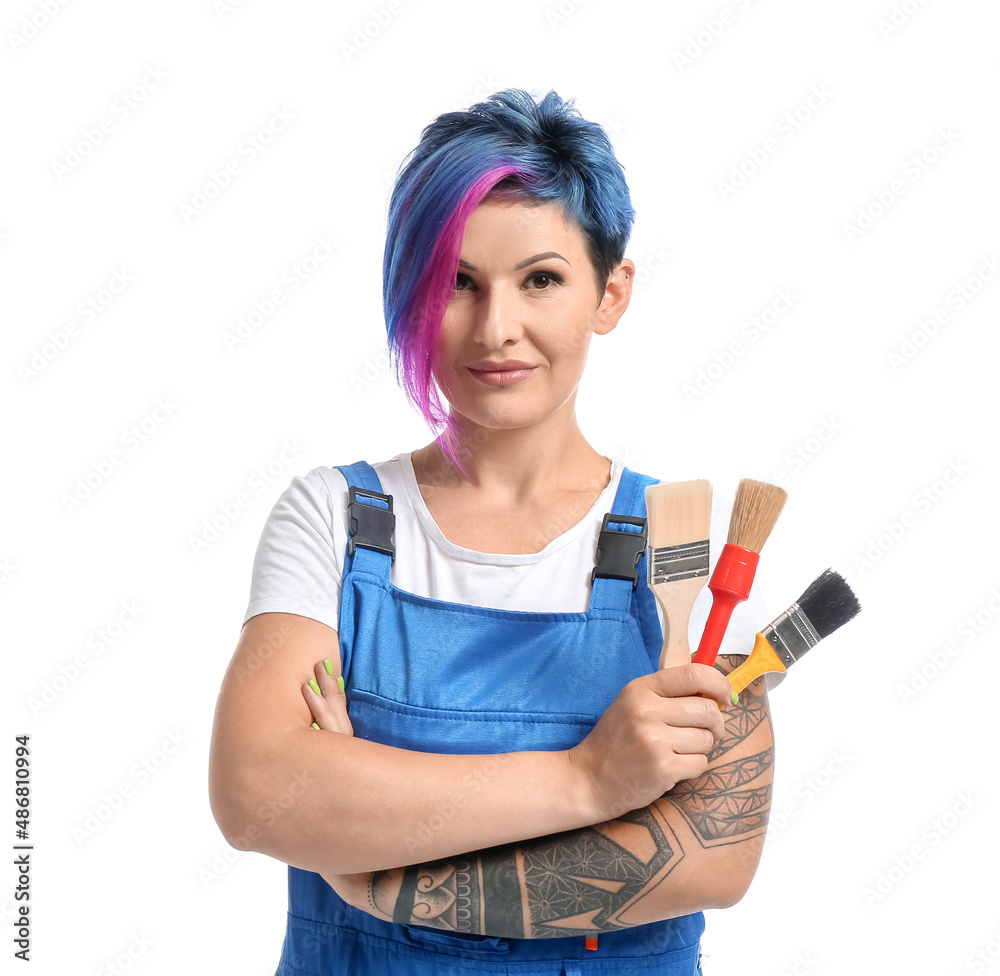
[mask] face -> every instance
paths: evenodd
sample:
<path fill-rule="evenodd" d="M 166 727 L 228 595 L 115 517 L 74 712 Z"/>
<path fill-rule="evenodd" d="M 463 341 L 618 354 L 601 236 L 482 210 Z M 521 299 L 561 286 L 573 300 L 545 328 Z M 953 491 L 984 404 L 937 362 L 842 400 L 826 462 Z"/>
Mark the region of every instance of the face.
<path fill-rule="evenodd" d="M 467 222 L 455 287 L 445 313 L 435 353 L 434 372 L 453 413 L 489 430 L 526 427 L 572 410 L 592 336 L 612 331 L 627 303 L 631 285 L 624 272 L 633 266 L 626 261 L 603 293 L 597 291 L 594 268 L 582 232 L 552 203 L 531 204 L 507 200 L 486 200 L 472 214 Z"/>

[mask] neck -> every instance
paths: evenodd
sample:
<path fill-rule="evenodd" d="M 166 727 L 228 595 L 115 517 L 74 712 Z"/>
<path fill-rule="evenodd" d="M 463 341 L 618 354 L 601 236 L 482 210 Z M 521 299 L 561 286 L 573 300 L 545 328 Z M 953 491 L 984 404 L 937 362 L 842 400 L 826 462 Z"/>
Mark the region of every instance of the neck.
<path fill-rule="evenodd" d="M 607 485 L 610 467 L 607 460 L 591 447 L 579 429 L 572 404 L 567 404 L 568 409 L 549 418 L 543 423 L 515 429 L 491 429 L 466 421 L 460 423 L 458 437 L 468 450 L 459 449 L 457 453 L 469 477 L 464 479 L 443 451 L 440 438 L 412 455 L 419 483 L 451 489 L 469 487 L 514 498 L 523 498 L 558 488 L 580 489 L 586 487 L 601 489 Z"/>

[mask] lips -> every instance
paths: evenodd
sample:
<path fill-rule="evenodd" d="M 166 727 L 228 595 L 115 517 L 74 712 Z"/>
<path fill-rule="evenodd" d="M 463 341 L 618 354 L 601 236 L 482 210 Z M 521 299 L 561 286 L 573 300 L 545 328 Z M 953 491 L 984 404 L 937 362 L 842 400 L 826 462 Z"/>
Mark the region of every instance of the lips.
<path fill-rule="evenodd" d="M 466 367 L 475 378 L 486 385 L 499 386 L 508 386 L 522 381 L 532 374 L 536 367 L 528 363 L 516 360 L 508 360 L 501 362 L 483 361 L 470 364 Z"/>

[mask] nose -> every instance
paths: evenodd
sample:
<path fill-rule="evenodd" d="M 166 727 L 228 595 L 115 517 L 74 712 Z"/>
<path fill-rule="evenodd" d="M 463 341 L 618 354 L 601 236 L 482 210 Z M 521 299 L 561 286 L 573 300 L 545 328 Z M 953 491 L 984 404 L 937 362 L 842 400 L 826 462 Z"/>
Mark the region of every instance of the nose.
<path fill-rule="evenodd" d="M 478 343 L 490 349 L 500 349 L 505 343 L 518 341 L 523 334 L 523 326 L 520 320 L 519 305 L 516 294 L 511 294 L 509 289 L 503 284 L 493 284 L 481 291 L 478 305 L 473 338 Z"/>

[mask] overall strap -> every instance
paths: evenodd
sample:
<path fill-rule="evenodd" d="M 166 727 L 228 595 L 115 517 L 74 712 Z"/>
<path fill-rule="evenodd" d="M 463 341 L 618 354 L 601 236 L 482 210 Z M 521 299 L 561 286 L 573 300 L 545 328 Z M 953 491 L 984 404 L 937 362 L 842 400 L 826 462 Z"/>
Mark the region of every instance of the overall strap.
<path fill-rule="evenodd" d="M 382 578 L 388 584 L 391 564 L 394 558 L 394 546 L 392 540 L 395 517 L 392 511 L 392 496 L 382 493 L 382 486 L 375 469 L 364 460 L 350 465 L 337 466 L 347 481 L 349 488 L 349 538 L 343 576 L 355 571 L 362 572 Z"/>
<path fill-rule="evenodd" d="M 634 592 L 641 587 L 646 588 L 646 522 L 645 487 L 658 483 L 657 479 L 624 468 L 612 506 L 612 512 L 605 516 L 599 539 L 594 573 L 592 577 L 592 593 L 590 609 L 628 611 L 631 606 Z M 630 535 L 639 536 L 633 540 Z"/>
<path fill-rule="evenodd" d="M 645 489 L 650 486 L 659 483 L 658 479 L 632 471 L 624 467 L 612 508 L 615 513 L 636 515 L 645 517 L 646 513 L 645 498 Z"/>
<path fill-rule="evenodd" d="M 348 465 L 337 466 L 346 479 L 349 486 L 357 486 L 370 491 L 382 492 L 381 482 L 373 467 L 364 460 Z"/>

